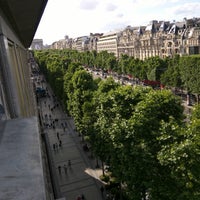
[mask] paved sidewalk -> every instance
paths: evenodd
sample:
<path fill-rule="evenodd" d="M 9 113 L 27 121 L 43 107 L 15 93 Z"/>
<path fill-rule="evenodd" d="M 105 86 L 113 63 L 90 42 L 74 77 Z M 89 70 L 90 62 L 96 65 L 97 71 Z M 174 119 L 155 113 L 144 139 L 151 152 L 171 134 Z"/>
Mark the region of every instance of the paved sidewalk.
<path fill-rule="evenodd" d="M 76 200 L 79 195 L 83 194 L 86 200 L 100 200 L 104 199 L 101 193 L 100 188 L 103 183 L 99 180 L 99 176 L 103 173 L 101 169 L 96 169 L 96 160 L 90 158 L 90 152 L 83 151 L 81 139 L 78 134 L 75 130 L 74 122 L 72 118 L 67 116 L 63 111 L 58 101 L 52 92 L 50 87 L 45 83 L 43 83 L 43 87 L 47 87 L 50 97 L 40 98 L 39 102 L 41 115 L 42 115 L 42 121 L 44 125 L 44 130 L 47 146 L 48 156 L 50 160 L 50 165 L 55 194 L 57 199 Z M 67 165 L 70 159 L 71 166 Z"/>

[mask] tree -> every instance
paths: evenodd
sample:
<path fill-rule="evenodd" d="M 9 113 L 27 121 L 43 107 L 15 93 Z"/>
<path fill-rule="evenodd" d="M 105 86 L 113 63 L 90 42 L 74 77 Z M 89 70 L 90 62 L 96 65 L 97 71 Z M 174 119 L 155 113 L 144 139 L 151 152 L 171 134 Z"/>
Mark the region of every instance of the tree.
<path fill-rule="evenodd" d="M 181 78 L 187 91 L 189 92 L 196 93 L 197 97 L 197 101 L 198 103 L 199 99 L 198 97 L 200 93 L 200 80 L 199 76 L 200 70 L 200 56 L 188 56 L 186 57 L 182 57 L 180 61 L 180 70 Z"/>
<path fill-rule="evenodd" d="M 166 64 L 163 59 L 162 59 L 157 56 L 156 57 L 152 57 L 145 59 L 145 62 L 144 60 L 146 67 L 147 65 L 146 73 L 147 71 L 147 76 L 148 80 L 160 81 L 160 77 L 166 69 Z"/>
<path fill-rule="evenodd" d="M 173 87 L 182 88 L 183 86 L 183 85 L 180 73 L 180 65 L 179 67 L 180 57 L 178 56 L 173 57 L 175 58 L 170 59 L 166 59 L 167 65 L 167 69 L 161 76 L 161 81 L 164 85 Z"/>
<path fill-rule="evenodd" d="M 73 94 L 70 95 L 72 95 L 71 100 L 69 103 L 71 106 L 72 110 L 72 114 L 74 118 L 76 127 L 79 132 L 83 135 L 84 135 L 86 130 L 85 130 L 83 121 L 83 115 L 84 115 L 83 111 L 83 107 L 84 103 L 89 102 L 92 100 L 92 92 L 95 88 L 94 82 L 92 76 L 84 70 L 77 70 L 72 77 L 72 82 Z"/>
<path fill-rule="evenodd" d="M 66 110 L 70 113 L 68 114 L 73 115 L 73 107 L 71 102 L 73 102 L 73 95 L 75 88 L 74 90 L 72 79 L 73 76 L 76 71 L 83 69 L 82 66 L 79 65 L 79 63 L 75 63 L 73 62 L 69 64 L 68 69 L 67 69 L 63 79 L 64 79 L 63 86 L 63 91 L 64 89 L 63 96 L 63 101 L 66 107 Z"/>
<path fill-rule="evenodd" d="M 160 133 L 161 122 L 168 122 L 172 116 L 176 120 L 178 124 L 183 118 L 183 109 L 181 105 L 180 100 L 175 97 L 170 91 L 152 91 L 147 94 L 145 99 L 138 103 L 136 107 L 132 117 L 128 122 L 129 129 L 127 129 L 126 138 L 125 142 L 123 146 L 124 150 L 124 163 L 126 163 L 123 167 L 122 171 L 124 172 L 123 177 L 129 191 L 137 199 L 145 198 L 146 192 L 150 195 L 152 199 L 167 199 L 163 190 L 163 180 L 169 180 L 166 179 L 167 175 L 164 168 L 160 165 L 157 159 L 157 155 L 161 147 L 157 139 L 159 137 Z"/>
<path fill-rule="evenodd" d="M 200 198 L 199 188 L 200 180 L 200 171 L 199 167 L 200 161 L 199 157 L 200 151 L 199 147 L 200 141 L 200 123 L 199 119 L 200 107 L 196 106 L 193 111 L 190 123 L 185 126 L 181 126 L 174 123 L 174 120 L 164 126 L 161 130 L 162 134 L 159 139 L 162 144 L 162 147 L 158 155 L 158 158 L 161 164 L 167 168 L 169 172 L 169 176 L 173 177 L 174 183 L 173 185 L 177 188 L 177 192 L 174 192 L 174 199 L 196 200 Z"/>

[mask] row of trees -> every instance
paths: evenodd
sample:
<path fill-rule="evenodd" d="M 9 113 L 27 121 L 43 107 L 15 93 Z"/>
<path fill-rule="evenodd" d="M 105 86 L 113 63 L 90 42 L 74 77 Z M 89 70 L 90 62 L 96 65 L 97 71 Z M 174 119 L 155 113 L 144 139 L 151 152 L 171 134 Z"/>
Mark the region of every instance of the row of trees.
<path fill-rule="evenodd" d="M 180 99 L 172 94 L 170 90 L 154 90 L 148 87 L 138 87 L 124 86 L 117 84 L 111 77 L 105 80 L 95 79 L 83 69 L 81 62 L 85 54 L 88 56 L 87 60 L 91 59 L 89 53 L 79 54 L 77 52 L 59 51 L 36 51 L 35 56 L 42 70 L 55 92 L 65 104 L 67 110 L 74 118 L 77 129 L 84 138 L 90 143 L 92 152 L 104 163 L 109 164 L 111 175 L 119 183 L 121 194 L 121 198 L 131 200 L 151 199 L 158 200 L 162 199 L 171 200 L 196 200 L 200 198 L 200 170 L 199 166 L 200 162 L 199 156 L 200 150 L 200 123 L 199 119 L 200 115 L 200 108 L 196 106 L 193 112 L 189 123 L 184 120 L 183 108 Z M 124 67 L 128 65 L 127 62 Z"/>
<path fill-rule="evenodd" d="M 52 63 L 57 63 L 56 68 L 59 71 L 66 68 L 72 62 L 76 62 L 81 64 L 85 66 L 97 68 L 104 70 L 111 71 L 115 72 L 119 74 L 129 74 L 141 80 L 147 79 L 148 80 L 159 81 L 166 86 L 175 87 L 179 88 L 184 89 L 191 93 L 195 93 L 198 96 L 200 93 L 199 71 L 200 71 L 200 55 L 179 57 L 178 55 L 172 58 L 168 58 L 162 59 L 158 57 L 151 57 L 144 60 L 135 59 L 126 55 L 122 55 L 118 60 L 112 53 L 108 53 L 107 51 L 103 51 L 99 53 L 95 51 L 89 52 L 79 52 L 75 50 L 50 50 L 46 50 L 44 55 L 49 55 L 48 59 Z M 57 58 L 53 57 L 57 54 Z M 48 54 L 51 51 L 51 55 Z"/>

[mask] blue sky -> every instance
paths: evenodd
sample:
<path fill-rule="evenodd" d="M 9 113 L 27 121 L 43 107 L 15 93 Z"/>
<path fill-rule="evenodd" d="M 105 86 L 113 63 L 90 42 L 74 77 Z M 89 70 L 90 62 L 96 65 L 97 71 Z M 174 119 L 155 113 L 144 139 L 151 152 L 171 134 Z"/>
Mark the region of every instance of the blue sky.
<path fill-rule="evenodd" d="M 166 21 L 182 21 L 185 17 L 187 18 L 200 17 L 200 0 L 75 0 L 71 1 L 63 0 L 48 0 L 48 2 L 42 17 L 34 38 L 43 39 L 44 44 L 51 44 L 55 41 L 62 40 L 66 34 L 71 38 L 88 35 L 91 33 L 104 33 L 129 26 L 147 25 L 151 20 Z"/>

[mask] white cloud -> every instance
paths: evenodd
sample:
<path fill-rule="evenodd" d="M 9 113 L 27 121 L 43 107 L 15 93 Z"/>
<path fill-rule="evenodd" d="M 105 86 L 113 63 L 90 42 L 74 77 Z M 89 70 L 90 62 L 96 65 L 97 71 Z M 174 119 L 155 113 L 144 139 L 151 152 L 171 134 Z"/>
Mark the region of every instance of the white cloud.
<path fill-rule="evenodd" d="M 83 9 L 88 10 L 92 10 L 96 8 L 98 6 L 99 2 L 96 0 L 97 1 L 93 0 L 81 0 L 80 4 L 80 8 Z"/>
<path fill-rule="evenodd" d="M 172 12 L 175 14 L 182 15 L 186 14 L 187 16 L 187 14 L 191 15 L 192 13 L 192 15 L 197 14 L 199 15 L 200 7 L 200 3 L 195 2 L 193 3 L 186 3 L 182 5 L 177 6 L 173 8 L 172 7 Z"/>
<path fill-rule="evenodd" d="M 135 6 L 143 6 L 148 7 L 146 6 L 154 7 L 166 4 L 166 3 L 170 4 L 171 3 L 175 3 L 181 1 L 179 0 L 134 0 L 132 1 Z"/>
<path fill-rule="evenodd" d="M 112 11 L 116 10 L 117 6 L 115 4 L 109 3 L 108 5 L 107 3 L 106 10 L 108 11 Z"/>
<path fill-rule="evenodd" d="M 179 20 L 185 18 L 200 17 L 199 11 L 200 9 L 200 5 L 199 0 L 122 0 L 75 0 L 71 1 L 61 0 L 48 0 L 47 5 L 36 34 L 36 38 L 43 38 L 46 43 L 50 44 L 53 42 L 63 38 L 66 34 L 70 37 L 76 37 L 84 35 L 89 35 L 90 32 L 106 32 L 131 25 L 131 26 L 146 25 L 152 20 Z"/>

